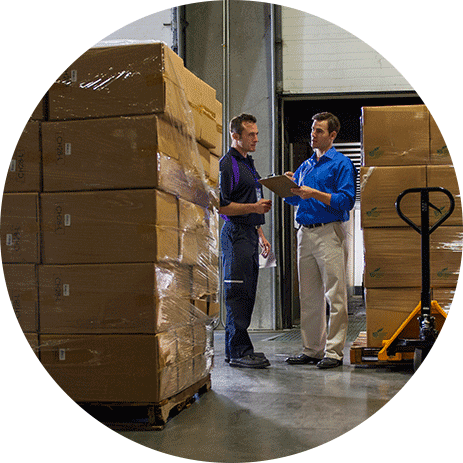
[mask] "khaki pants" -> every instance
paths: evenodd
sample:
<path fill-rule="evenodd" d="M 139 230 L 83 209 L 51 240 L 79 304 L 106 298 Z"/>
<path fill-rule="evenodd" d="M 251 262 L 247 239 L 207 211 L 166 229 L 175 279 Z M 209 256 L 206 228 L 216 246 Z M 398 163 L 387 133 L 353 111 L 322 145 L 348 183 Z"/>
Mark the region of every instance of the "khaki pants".
<path fill-rule="evenodd" d="M 343 350 L 347 334 L 348 320 L 346 276 L 347 256 L 345 226 L 340 222 L 334 222 L 326 225 L 311 229 L 301 227 L 297 233 L 298 251 L 297 249 L 301 314 L 301 331 L 303 346 L 303 353 L 311 357 L 320 358 L 327 357 L 334 358 L 339 360 L 343 358 Z M 326 320 L 326 299 L 330 305 L 330 313 L 328 330 Z"/>

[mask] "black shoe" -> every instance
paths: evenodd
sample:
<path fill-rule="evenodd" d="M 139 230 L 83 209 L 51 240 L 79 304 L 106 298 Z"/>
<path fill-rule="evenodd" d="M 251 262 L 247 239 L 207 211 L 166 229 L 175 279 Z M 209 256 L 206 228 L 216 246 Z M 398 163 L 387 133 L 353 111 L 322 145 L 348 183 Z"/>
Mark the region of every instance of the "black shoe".
<path fill-rule="evenodd" d="M 318 364 L 317 362 L 317 367 L 321 369 L 324 369 L 335 368 L 343 365 L 343 360 L 342 359 L 338 360 L 333 358 L 325 357 Z"/>
<path fill-rule="evenodd" d="M 264 353 L 260 352 L 255 352 L 252 354 L 250 355 L 254 355 L 256 357 L 260 357 L 265 359 L 266 358 Z M 224 363 L 228 363 L 230 362 L 230 358 L 229 357 L 225 357 L 224 361 L 226 362 Z"/>
<path fill-rule="evenodd" d="M 232 367 L 248 368 L 261 369 L 268 367 L 270 363 L 265 357 L 257 356 L 255 354 L 251 354 L 237 359 L 231 358 L 228 364 Z"/>
<path fill-rule="evenodd" d="M 321 361 L 320 360 L 319 358 L 314 358 L 301 353 L 300 355 L 288 357 L 285 361 L 290 364 L 295 365 L 312 364 L 316 364 Z"/>

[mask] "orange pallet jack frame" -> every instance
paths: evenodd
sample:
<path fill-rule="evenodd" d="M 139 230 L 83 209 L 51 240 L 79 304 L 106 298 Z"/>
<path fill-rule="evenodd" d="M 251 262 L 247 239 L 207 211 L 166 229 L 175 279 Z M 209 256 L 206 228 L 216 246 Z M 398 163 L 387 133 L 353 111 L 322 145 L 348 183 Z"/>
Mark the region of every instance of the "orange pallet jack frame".
<path fill-rule="evenodd" d="M 425 346 L 430 351 L 433 342 L 427 345 L 421 335 L 420 318 L 421 308 L 421 301 L 389 340 L 384 340 L 382 349 L 377 353 L 378 361 L 383 362 L 399 362 L 407 360 L 413 360 L 415 369 L 417 369 L 424 359 L 423 355 Z M 435 333 L 436 338 L 438 333 L 441 330 L 447 316 L 435 299 L 431 304 L 430 314 L 433 319 Z"/>
<path fill-rule="evenodd" d="M 396 209 L 399 216 L 416 231 L 421 235 L 422 288 L 420 302 L 390 339 L 384 340 L 382 349 L 370 350 L 369 354 L 377 354 L 377 360 L 364 361 L 363 354 L 368 351 L 368 348 L 355 343 L 351 351 L 351 363 L 374 363 L 372 364 L 399 362 L 413 360 L 415 372 L 424 360 L 434 344 L 446 318 L 446 314 L 436 301 L 431 301 L 430 272 L 430 235 L 453 213 L 455 206 L 454 198 L 448 190 L 440 187 L 429 187 L 425 188 L 414 188 L 403 191 L 398 197 L 396 203 Z M 419 192 L 421 204 L 421 226 L 419 226 L 402 213 L 400 205 L 403 198 L 407 195 Z M 441 212 L 429 200 L 429 192 L 439 192 L 445 194 L 450 201 L 449 210 L 430 227 L 429 221 L 429 207 Z"/>

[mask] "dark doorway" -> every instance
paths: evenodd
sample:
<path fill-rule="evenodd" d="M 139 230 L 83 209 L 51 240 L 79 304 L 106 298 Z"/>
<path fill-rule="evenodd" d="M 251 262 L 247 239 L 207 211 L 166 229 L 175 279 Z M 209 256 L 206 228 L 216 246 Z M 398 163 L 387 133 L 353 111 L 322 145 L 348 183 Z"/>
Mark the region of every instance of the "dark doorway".
<path fill-rule="evenodd" d="M 423 103 L 417 94 L 412 92 L 405 93 L 366 94 L 332 95 L 314 95 L 282 96 L 280 102 L 281 119 L 283 126 L 282 154 L 278 171 L 295 171 L 300 164 L 312 154 L 310 143 L 311 119 L 314 114 L 325 111 L 333 113 L 340 119 L 341 129 L 335 143 L 352 143 L 361 144 L 361 121 L 362 107 L 371 106 L 417 105 Z M 290 328 L 299 323 L 299 307 L 297 281 L 297 269 L 295 263 L 295 233 L 293 211 L 291 207 L 283 203 L 281 209 L 282 223 L 280 263 L 281 273 L 281 292 L 282 322 L 283 328 Z"/>

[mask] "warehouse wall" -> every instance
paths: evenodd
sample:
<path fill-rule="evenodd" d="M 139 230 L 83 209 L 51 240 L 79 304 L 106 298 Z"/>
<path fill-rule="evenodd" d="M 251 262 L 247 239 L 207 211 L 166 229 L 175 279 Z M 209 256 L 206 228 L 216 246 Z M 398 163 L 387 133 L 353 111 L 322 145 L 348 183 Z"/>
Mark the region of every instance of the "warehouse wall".
<path fill-rule="evenodd" d="M 171 8 L 145 17 L 133 22 L 111 34 L 96 45 L 101 46 L 113 41 L 152 40 L 163 41 L 170 47 L 172 47 L 172 30 L 171 28 L 172 12 Z"/>

